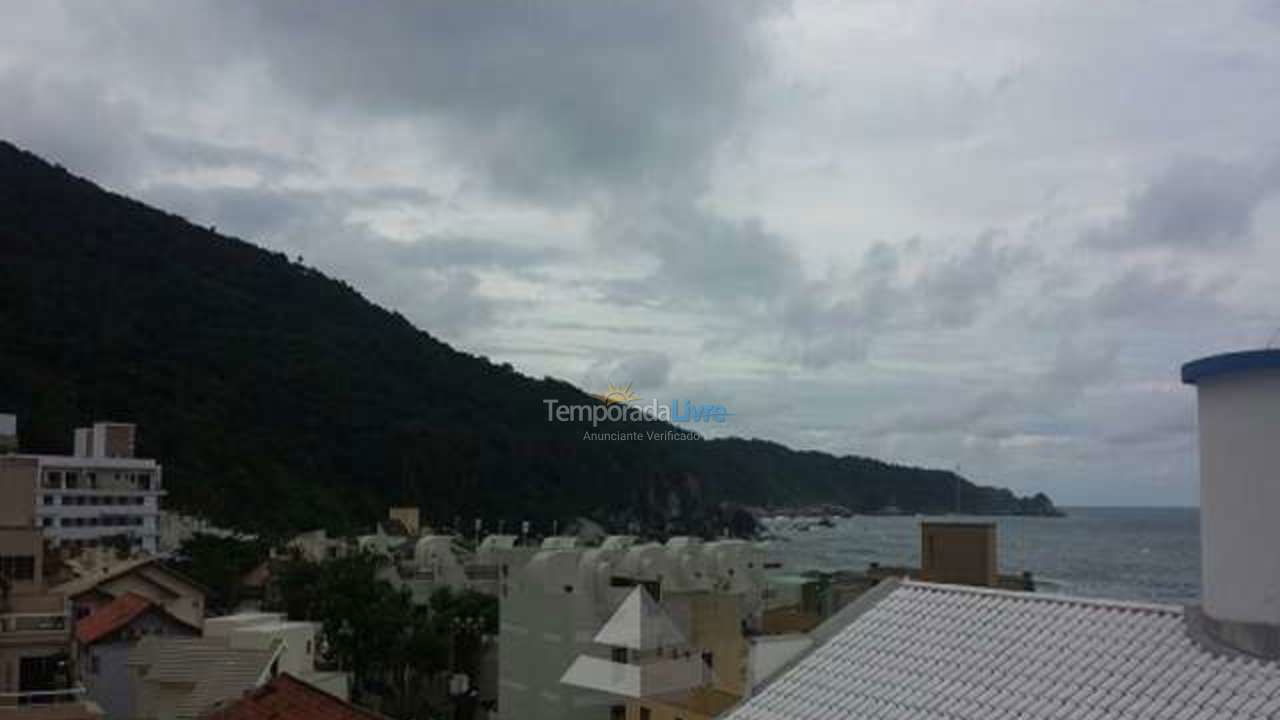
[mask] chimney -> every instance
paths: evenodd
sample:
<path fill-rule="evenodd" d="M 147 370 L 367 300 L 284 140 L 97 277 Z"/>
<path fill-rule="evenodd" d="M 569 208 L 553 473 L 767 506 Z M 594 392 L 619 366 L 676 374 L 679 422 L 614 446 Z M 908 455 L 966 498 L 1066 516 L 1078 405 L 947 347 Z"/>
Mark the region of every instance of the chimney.
<path fill-rule="evenodd" d="M 1182 382 L 1197 387 L 1199 432 L 1202 571 L 1202 605 L 1189 613 L 1189 621 L 1201 627 L 1211 643 L 1233 651 L 1266 658 L 1280 658 L 1280 564 L 1275 555 L 1280 543 L 1280 435 L 1280 350 L 1258 350 L 1209 356 L 1186 364 L 1182 369 Z"/>
<path fill-rule="evenodd" d="M 0 453 L 13 452 L 18 449 L 17 426 L 17 419 L 16 415 L 10 414 L 0 414 Z"/>

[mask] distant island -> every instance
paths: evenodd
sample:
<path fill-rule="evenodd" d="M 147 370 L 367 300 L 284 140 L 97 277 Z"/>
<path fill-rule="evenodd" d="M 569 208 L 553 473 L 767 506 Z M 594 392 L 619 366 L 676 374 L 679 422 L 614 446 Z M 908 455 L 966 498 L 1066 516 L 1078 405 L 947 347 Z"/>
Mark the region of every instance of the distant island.
<path fill-rule="evenodd" d="M 856 512 L 947 512 L 1052 515 L 1058 512 L 1048 496 L 1018 497 L 1006 489 L 977 485 L 951 472 L 896 465 L 862 457 L 793 450 L 777 443 L 751 439 L 626 442 L 586 441 L 583 424 L 546 422 L 544 402 L 597 403 L 601 400 L 561 380 L 528 378 L 506 365 L 455 350 L 348 286 L 298 262 L 109 192 L 12 145 L 0 142 L 0 407 L 21 416 L 25 449 L 65 453 L 69 429 L 106 416 L 139 424 L 139 453 L 164 463 L 168 507 L 199 514 L 224 526 L 277 534 L 318 527 L 342 531 L 383 518 L 387 505 L 419 505 L 428 520 L 443 527 L 482 518 L 488 529 L 589 517 L 609 527 L 706 534 L 749 527 L 747 508 L 835 504 Z M 627 424 L 626 430 L 679 432 L 674 426 L 655 421 Z"/>

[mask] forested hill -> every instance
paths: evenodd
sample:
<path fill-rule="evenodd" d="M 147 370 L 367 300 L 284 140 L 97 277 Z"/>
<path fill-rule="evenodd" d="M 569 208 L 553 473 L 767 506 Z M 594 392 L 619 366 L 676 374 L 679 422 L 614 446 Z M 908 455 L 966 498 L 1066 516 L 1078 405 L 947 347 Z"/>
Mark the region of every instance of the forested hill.
<path fill-rule="evenodd" d="M 324 525 L 338 530 L 368 523 L 392 504 L 420 504 L 429 520 L 442 521 L 453 517 L 545 521 L 588 515 L 604 521 L 689 524 L 726 499 L 746 504 L 831 502 L 869 510 L 893 503 L 905 510 L 951 510 L 958 496 L 963 510 L 1042 512 L 1053 508 L 1046 498 L 1018 499 L 1005 490 L 975 486 L 948 472 L 895 466 L 862 458 L 793 451 L 773 443 L 746 440 L 646 442 L 583 441 L 583 426 L 547 422 L 544 399 L 590 403 L 583 391 L 562 382 L 531 379 L 486 359 L 459 352 L 364 298 L 348 285 L 268 251 L 104 190 L 9 144 L 0 142 L 0 411 L 19 414 L 22 446 L 29 451 L 68 452 L 72 428 L 98 418 L 137 421 L 140 453 L 164 462 L 169 506 L 194 511 L 222 523 L 255 530 L 285 531 Z M 656 422 L 641 430 L 672 429 Z"/>

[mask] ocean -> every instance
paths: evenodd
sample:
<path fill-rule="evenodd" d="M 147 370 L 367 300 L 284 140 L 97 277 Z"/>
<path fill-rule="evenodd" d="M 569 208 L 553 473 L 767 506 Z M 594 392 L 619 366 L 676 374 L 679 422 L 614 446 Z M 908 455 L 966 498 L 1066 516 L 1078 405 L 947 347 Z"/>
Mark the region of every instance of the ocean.
<path fill-rule="evenodd" d="M 950 516 L 939 520 L 993 521 L 997 523 L 999 572 L 1009 574 L 1032 571 L 1038 591 L 1114 599 L 1179 604 L 1197 601 L 1200 584 L 1199 510 L 1195 508 L 1124 508 L 1080 507 L 1064 509 L 1066 518 Z M 913 516 L 834 518 L 835 527 L 813 526 L 803 533 L 785 521 L 768 523 L 779 538 L 770 544 L 771 558 L 782 562 L 788 574 L 810 570 L 864 570 L 869 563 L 919 566 L 921 519 Z"/>

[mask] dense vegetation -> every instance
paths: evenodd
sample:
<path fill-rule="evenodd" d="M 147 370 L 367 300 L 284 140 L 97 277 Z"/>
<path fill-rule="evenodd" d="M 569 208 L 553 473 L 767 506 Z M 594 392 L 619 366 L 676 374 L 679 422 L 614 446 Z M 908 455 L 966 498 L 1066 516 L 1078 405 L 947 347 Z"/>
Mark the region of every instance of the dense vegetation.
<path fill-rule="evenodd" d="M 313 563 L 298 558 L 273 562 L 270 610 L 285 611 L 290 619 L 317 622 L 321 627 L 321 661 L 352 674 L 352 696 L 357 702 L 377 704 L 383 712 L 400 719 L 432 716 L 449 702 L 438 682 L 442 675 L 459 671 L 473 678 L 479 677 L 486 639 L 498 634 L 498 598 L 471 591 L 455 592 L 446 587 L 434 591 L 427 607 L 415 607 L 407 590 L 398 590 L 381 577 L 391 558 L 364 553 Z"/>
<path fill-rule="evenodd" d="M 724 522 L 719 503 L 766 504 L 833 502 L 868 511 L 891 503 L 910 511 L 948 510 L 1042 512 L 1052 507 L 1047 498 L 1018 499 L 1006 490 L 976 486 L 949 472 L 897 466 L 863 458 L 794 451 L 773 443 L 749 440 L 625 442 L 584 441 L 582 425 L 546 422 L 544 398 L 573 403 L 592 402 L 581 390 L 560 381 L 523 377 L 510 367 L 453 350 L 395 313 L 373 305 L 344 283 L 272 253 L 109 192 L 0 141 L 0 410 L 20 414 L 22 446 L 31 451 L 69 452 L 72 427 L 97 419 L 127 419 L 139 423 L 139 452 L 164 462 L 169 506 L 196 512 L 220 523 L 256 531 L 284 531 L 320 526 L 341 530 L 368 523 L 390 504 L 417 504 L 433 522 L 480 516 L 513 529 L 523 518 L 544 524 L 585 514 L 605 521 L 715 532 Z M 653 423 L 629 430 L 669 430 L 671 426 Z"/>

